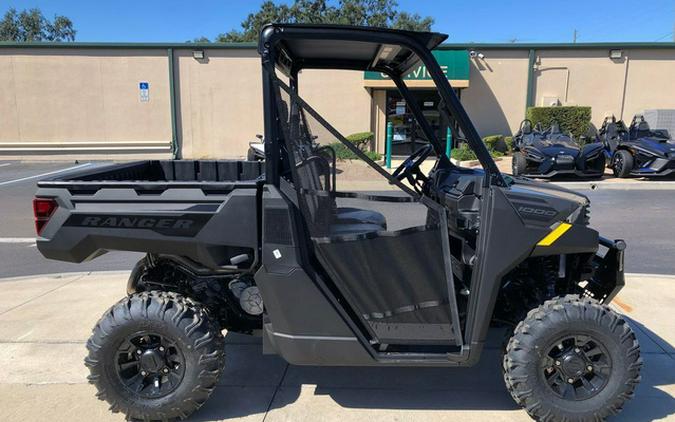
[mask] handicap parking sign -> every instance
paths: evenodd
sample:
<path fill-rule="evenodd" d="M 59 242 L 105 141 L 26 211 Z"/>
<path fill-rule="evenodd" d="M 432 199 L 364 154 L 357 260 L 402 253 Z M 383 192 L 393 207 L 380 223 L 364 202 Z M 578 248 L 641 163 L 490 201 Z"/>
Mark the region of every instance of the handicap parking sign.
<path fill-rule="evenodd" d="M 149 100 L 149 83 L 147 82 L 140 82 L 139 85 L 140 97 L 140 101 L 143 102 L 148 102 Z"/>

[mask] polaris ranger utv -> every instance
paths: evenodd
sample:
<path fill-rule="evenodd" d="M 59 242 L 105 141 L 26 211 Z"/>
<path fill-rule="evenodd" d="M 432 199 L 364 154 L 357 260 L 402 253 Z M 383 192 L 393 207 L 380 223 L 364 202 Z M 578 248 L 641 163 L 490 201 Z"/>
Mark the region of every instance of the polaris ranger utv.
<path fill-rule="evenodd" d="M 564 189 L 500 173 L 431 52 L 446 35 L 356 27 L 278 24 L 265 26 L 258 45 L 262 63 L 265 161 L 149 161 L 117 165 L 40 181 L 35 204 L 38 249 L 48 258 L 80 262 L 114 249 L 148 252 L 131 272 L 126 296 L 101 317 L 87 345 L 90 380 L 114 412 L 124 412 L 130 419 L 167 420 L 187 417 L 206 401 L 219 378 L 224 362 L 223 330 L 262 336 L 263 353 L 275 353 L 296 365 L 375 366 L 469 366 L 478 364 L 491 322 L 510 325 L 510 339 L 504 349 L 503 368 L 506 388 L 533 418 L 545 420 L 599 420 L 618 412 L 637 386 L 642 361 L 635 335 L 624 319 L 607 306 L 624 284 L 624 241 L 604 239 L 589 226 L 589 199 Z M 303 72 L 322 72 L 316 68 L 382 72 L 398 88 L 430 143 L 411 154 L 392 175 L 351 144 L 299 94 Z M 460 128 L 482 164 L 482 170 L 453 166 L 402 77 L 423 64 L 440 94 L 443 116 Z M 360 170 L 370 169 L 392 188 L 383 194 L 337 191 L 338 178 L 349 171 L 337 168 L 335 152 L 326 142 L 338 140 L 362 160 Z M 420 211 L 420 224 L 398 229 L 408 211 L 386 214 L 401 207 Z M 428 158 L 436 162 L 426 175 L 421 165 Z"/>

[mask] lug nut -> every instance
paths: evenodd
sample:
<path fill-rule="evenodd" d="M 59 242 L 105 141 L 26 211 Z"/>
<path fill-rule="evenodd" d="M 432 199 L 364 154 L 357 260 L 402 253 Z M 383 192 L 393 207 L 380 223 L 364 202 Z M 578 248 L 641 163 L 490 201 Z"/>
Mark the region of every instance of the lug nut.
<path fill-rule="evenodd" d="M 163 373 L 167 374 L 169 373 L 169 369 L 168 368 L 164 368 L 163 371 Z"/>
<path fill-rule="evenodd" d="M 147 374 L 147 372 L 145 371 L 141 371 L 141 375 L 144 376 L 148 375 Z"/>
<path fill-rule="evenodd" d="M 142 353 L 142 352 L 139 348 L 136 352 L 137 355 L 141 355 Z"/>
<path fill-rule="evenodd" d="M 569 378 L 568 381 L 568 383 L 573 384 L 574 382 L 575 381 L 571 378 Z"/>
<path fill-rule="evenodd" d="M 587 370 L 590 371 L 594 370 L 593 369 L 593 367 L 589 365 L 588 367 L 587 365 Z"/>
<path fill-rule="evenodd" d="M 575 353 L 580 353 L 580 349 L 578 348 L 576 348 L 574 349 Z"/>
<path fill-rule="evenodd" d="M 160 352 L 164 352 L 165 348 L 164 350 L 164 347 L 160 346 L 159 349 Z"/>
<path fill-rule="evenodd" d="M 558 366 L 562 365 L 561 364 L 561 362 L 559 361 L 555 361 L 555 365 Z"/>

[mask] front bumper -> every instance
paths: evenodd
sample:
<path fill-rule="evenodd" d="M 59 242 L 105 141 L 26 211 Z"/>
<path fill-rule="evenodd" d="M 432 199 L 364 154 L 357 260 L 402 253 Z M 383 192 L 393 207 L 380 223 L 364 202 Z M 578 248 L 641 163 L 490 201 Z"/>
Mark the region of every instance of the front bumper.
<path fill-rule="evenodd" d="M 599 251 L 593 258 L 592 264 L 594 268 L 593 276 L 584 289 L 595 299 L 605 304 L 609 303 L 625 285 L 624 266 L 624 255 L 626 244 L 624 240 L 611 240 L 600 236 L 599 243 L 605 251 Z"/>
<path fill-rule="evenodd" d="M 551 178 L 556 176 L 571 175 L 576 176 L 582 178 L 596 178 L 604 176 L 604 172 L 592 171 L 586 171 L 575 169 L 552 169 L 545 173 L 530 173 L 524 174 L 525 177 L 538 178 Z"/>
<path fill-rule="evenodd" d="M 635 169 L 630 174 L 636 176 L 649 177 L 651 176 L 656 177 L 668 176 L 675 173 L 675 159 L 666 159 L 660 158 L 655 160 L 650 166 L 641 168 Z"/>
<path fill-rule="evenodd" d="M 536 163 L 536 166 L 529 173 L 524 175 L 528 177 L 545 178 L 551 178 L 555 176 L 570 175 L 585 178 L 596 178 L 604 175 L 604 166 L 600 167 L 597 160 L 605 160 L 604 156 L 600 155 L 591 159 L 584 157 L 579 157 L 565 156 L 565 159 L 559 156 L 555 157 L 548 157 L 541 161 L 533 160 L 532 157 L 526 157 L 527 161 Z"/>

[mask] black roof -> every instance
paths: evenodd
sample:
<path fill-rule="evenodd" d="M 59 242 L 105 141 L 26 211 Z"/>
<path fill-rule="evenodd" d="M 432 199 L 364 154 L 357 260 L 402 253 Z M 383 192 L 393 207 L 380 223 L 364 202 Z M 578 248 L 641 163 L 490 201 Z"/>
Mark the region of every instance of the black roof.
<path fill-rule="evenodd" d="M 359 70 L 374 70 L 385 66 L 401 74 L 407 73 L 416 65 L 419 59 L 412 49 L 421 48 L 432 50 L 446 39 L 447 35 L 439 33 L 406 31 L 381 28 L 339 25 L 295 24 L 269 24 L 262 29 L 259 45 L 261 55 L 267 46 L 272 46 L 280 51 L 277 55 L 277 64 L 282 68 L 290 67 L 291 62 L 296 69 L 309 68 L 329 68 Z"/>

